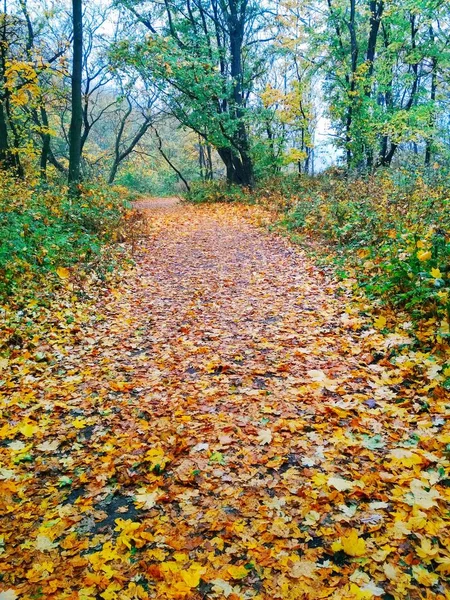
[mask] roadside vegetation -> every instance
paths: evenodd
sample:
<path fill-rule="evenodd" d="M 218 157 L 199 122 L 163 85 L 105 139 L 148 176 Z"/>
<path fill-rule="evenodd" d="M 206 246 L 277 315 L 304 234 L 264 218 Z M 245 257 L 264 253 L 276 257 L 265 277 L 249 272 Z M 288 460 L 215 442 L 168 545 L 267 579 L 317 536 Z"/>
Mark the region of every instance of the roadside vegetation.
<path fill-rule="evenodd" d="M 402 320 L 414 332 L 417 339 L 425 348 L 448 350 L 450 311 L 450 190 L 448 176 L 444 170 L 412 172 L 405 169 L 384 170 L 373 176 L 346 176 L 344 171 L 333 169 L 315 177 L 292 175 L 275 177 L 262 181 L 252 190 L 228 186 L 221 183 L 197 184 L 186 197 L 187 201 L 195 203 L 214 202 L 242 202 L 261 205 L 269 210 L 270 218 L 264 222 L 271 228 L 288 235 L 314 257 L 318 263 L 332 268 L 334 275 L 338 277 L 358 296 L 362 294 L 380 316 L 379 325 L 382 330 Z"/>

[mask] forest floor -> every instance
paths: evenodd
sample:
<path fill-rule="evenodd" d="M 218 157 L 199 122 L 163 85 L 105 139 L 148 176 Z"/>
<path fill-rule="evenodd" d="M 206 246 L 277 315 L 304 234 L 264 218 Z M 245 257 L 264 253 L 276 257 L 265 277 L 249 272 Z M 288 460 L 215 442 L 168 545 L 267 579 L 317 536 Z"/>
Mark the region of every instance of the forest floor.
<path fill-rule="evenodd" d="M 389 599 L 450 598 L 448 579 L 450 569 L 448 447 L 450 436 L 444 413 L 449 411 L 433 377 L 433 362 L 423 383 L 411 385 L 407 358 L 394 364 L 383 357 L 388 347 L 409 345 L 407 332 L 382 335 L 373 323 L 359 313 L 339 286 L 287 240 L 257 226 L 263 217 L 256 208 L 237 206 L 187 206 L 163 200 L 139 204 L 148 218 L 148 234 L 138 243 L 133 270 L 96 304 L 96 322 L 86 321 L 71 343 L 48 339 L 55 361 L 23 365 L 4 380 L 2 395 L 7 408 L 0 430 L 0 599 L 217 599 Z"/>

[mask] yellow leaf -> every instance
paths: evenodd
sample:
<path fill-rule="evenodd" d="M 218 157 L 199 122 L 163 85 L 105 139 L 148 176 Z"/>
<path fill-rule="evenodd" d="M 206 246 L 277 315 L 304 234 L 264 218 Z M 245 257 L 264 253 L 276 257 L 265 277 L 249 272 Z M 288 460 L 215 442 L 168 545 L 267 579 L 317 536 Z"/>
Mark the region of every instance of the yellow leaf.
<path fill-rule="evenodd" d="M 427 245 L 427 244 L 426 240 L 418 240 L 416 246 L 420 249 L 424 249 Z"/>
<path fill-rule="evenodd" d="M 228 572 L 234 580 L 235 579 L 242 579 L 246 577 L 249 573 L 249 571 L 243 566 L 233 566 L 235 565 L 228 567 Z"/>
<path fill-rule="evenodd" d="M 56 272 L 61 279 L 65 279 L 69 278 L 70 274 L 70 271 L 66 268 L 62 267 L 58 267 L 56 270 Z"/>
<path fill-rule="evenodd" d="M 450 575 L 450 557 L 440 557 L 435 559 L 438 564 L 439 562 L 439 566 L 436 569 L 437 572 L 443 573 L 446 575 Z"/>
<path fill-rule="evenodd" d="M 344 478 L 333 476 L 329 478 L 327 482 L 329 487 L 333 487 L 339 491 L 343 491 L 352 489 L 354 487 L 354 483 L 344 479 Z"/>
<path fill-rule="evenodd" d="M 433 277 L 437 279 L 438 279 L 442 278 L 442 274 L 440 270 L 437 268 L 432 268 L 430 272 L 432 276 Z"/>
<path fill-rule="evenodd" d="M 78 429 L 81 429 L 85 427 L 86 426 L 86 422 L 85 420 L 78 417 L 73 421 L 71 422 L 72 426 Z"/>
<path fill-rule="evenodd" d="M 425 562 L 429 562 L 430 559 L 435 557 L 439 552 L 439 547 L 432 545 L 431 540 L 427 538 L 423 538 L 421 541 L 421 546 L 415 550 L 420 558 L 424 559 Z"/>
<path fill-rule="evenodd" d="M 428 251 L 422 250 L 417 252 L 417 258 L 421 261 L 426 261 L 430 259 L 432 255 L 430 251 Z"/>
<path fill-rule="evenodd" d="M 439 581 L 439 577 L 434 573 L 430 572 L 425 568 L 419 565 L 413 565 L 412 570 L 414 579 L 420 584 L 429 587 L 436 585 Z"/>
<path fill-rule="evenodd" d="M 8 359 L 4 358 L 0 358 L 0 371 L 3 371 L 1 370 L 6 369 L 9 363 Z"/>
<path fill-rule="evenodd" d="M 335 553 L 340 551 L 344 549 L 340 540 L 337 540 L 331 544 L 331 548 L 334 553 L 335 551 Z"/>
<path fill-rule="evenodd" d="M 413 479 L 410 484 L 411 493 L 407 494 L 407 502 L 412 506 L 418 506 L 425 509 L 429 509 L 436 505 L 436 500 L 441 497 L 438 491 L 432 488 L 428 492 L 424 488 L 425 484 L 423 484 L 419 479 Z"/>
<path fill-rule="evenodd" d="M 358 250 L 357 253 L 360 258 L 367 258 L 370 254 L 370 250 L 366 248 L 362 248 Z"/>
<path fill-rule="evenodd" d="M 381 330 L 382 329 L 386 326 L 387 321 L 385 317 L 381 315 L 374 321 L 374 327 Z"/>
<path fill-rule="evenodd" d="M 19 428 L 19 432 L 26 437 L 32 437 L 37 430 L 38 432 L 38 427 L 29 423 L 23 425 Z"/>
<path fill-rule="evenodd" d="M 395 448 L 388 454 L 388 458 L 393 462 L 399 463 L 405 467 L 409 468 L 415 465 L 422 464 L 423 460 L 421 456 L 407 449 L 399 448 Z"/>
<path fill-rule="evenodd" d="M 351 599 L 364 600 L 369 600 L 373 599 L 374 595 L 373 594 L 370 590 L 364 590 L 362 589 L 357 585 L 353 583 L 350 586 Z"/>
<path fill-rule="evenodd" d="M 341 539 L 342 546 L 344 551 L 347 555 L 355 557 L 364 556 L 366 552 L 366 544 L 363 539 L 358 537 L 358 533 L 356 529 L 352 529 L 347 536 L 343 536 Z"/>
<path fill-rule="evenodd" d="M 188 587 L 193 588 L 197 587 L 200 582 L 201 576 L 207 569 L 198 563 L 192 563 L 188 570 L 181 571 L 181 575 L 183 580 Z"/>

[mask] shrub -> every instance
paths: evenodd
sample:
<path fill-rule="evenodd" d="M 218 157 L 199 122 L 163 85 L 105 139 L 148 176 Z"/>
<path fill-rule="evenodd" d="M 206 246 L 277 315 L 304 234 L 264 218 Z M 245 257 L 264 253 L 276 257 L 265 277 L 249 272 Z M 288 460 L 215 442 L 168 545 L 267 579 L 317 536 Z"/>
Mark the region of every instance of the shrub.
<path fill-rule="evenodd" d="M 274 206 L 282 213 L 281 224 L 287 229 L 301 233 L 308 240 L 323 240 L 322 251 L 329 252 L 329 259 L 341 267 L 340 274 L 356 276 L 359 285 L 369 297 L 379 299 L 392 307 L 406 310 L 415 321 L 429 321 L 429 329 L 443 338 L 448 337 L 448 324 L 450 320 L 450 199 L 450 186 L 447 179 L 434 173 L 428 174 L 386 171 L 367 178 L 346 178 L 340 172 L 327 173 L 315 178 L 283 178 L 280 182 L 273 180 L 260 185 L 256 194 L 265 205 Z"/>
<path fill-rule="evenodd" d="M 51 287 L 52 282 L 56 285 L 66 271 L 79 262 L 88 270 L 97 269 L 100 277 L 108 261 L 99 261 L 104 243 L 112 241 L 126 210 L 126 203 L 119 193 L 112 188 L 106 189 L 96 185 L 84 186 L 80 199 L 69 201 L 64 187 L 39 185 L 29 181 L 16 181 L 8 174 L 0 171 L 0 299 L 13 296 L 17 300 L 32 295 L 45 281 L 45 287 Z"/>
<path fill-rule="evenodd" d="M 213 180 L 215 181 L 201 182 L 192 182 L 190 192 L 185 194 L 185 199 L 189 202 L 196 204 L 222 202 L 228 203 L 233 202 L 244 202 L 249 201 L 250 197 L 247 190 L 237 185 L 231 185 L 222 180 Z"/>

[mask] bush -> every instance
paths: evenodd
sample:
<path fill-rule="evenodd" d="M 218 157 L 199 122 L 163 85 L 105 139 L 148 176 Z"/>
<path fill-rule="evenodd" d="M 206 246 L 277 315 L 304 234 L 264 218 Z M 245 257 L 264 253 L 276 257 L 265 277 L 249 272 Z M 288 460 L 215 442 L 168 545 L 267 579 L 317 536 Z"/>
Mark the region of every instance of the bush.
<path fill-rule="evenodd" d="M 70 201 L 67 197 L 66 188 L 58 186 L 45 186 L 26 181 L 17 182 L 8 174 L 0 172 L 0 300 L 9 297 L 24 298 L 31 295 L 45 282 L 45 287 L 51 287 L 52 281 L 56 286 L 74 264 L 82 263 L 86 269 L 97 269 L 101 276 L 101 270 L 106 268 L 106 261 L 99 261 L 103 245 L 113 239 L 126 210 L 126 203 L 119 193 L 112 188 L 107 189 L 94 185 L 84 187 L 80 199 Z"/>
<path fill-rule="evenodd" d="M 276 176 L 260 182 L 252 192 L 220 182 L 196 184 L 187 198 L 190 202 L 256 202 L 278 213 L 280 226 L 296 234 L 296 238 L 313 245 L 313 250 L 324 260 L 335 265 L 337 274 L 345 278 L 356 278 L 359 288 L 371 299 L 383 302 L 394 309 L 406 310 L 422 331 L 424 339 L 431 335 L 449 338 L 450 304 L 450 182 L 445 172 L 432 170 L 422 172 L 403 170 L 382 171 L 373 176 L 352 178 L 336 167 L 316 177 L 300 176 L 293 174 Z"/>
<path fill-rule="evenodd" d="M 443 337 L 448 337 L 448 324 L 450 320 L 450 212 L 449 208 L 450 186 L 447 179 L 434 173 L 409 173 L 405 171 L 387 171 L 371 177 L 350 179 L 335 170 L 315 178 L 284 178 L 265 182 L 255 193 L 265 205 L 277 208 L 282 214 L 281 223 L 285 228 L 302 234 L 305 239 L 326 241 L 322 246 L 334 263 L 339 265 L 341 275 L 356 277 L 359 285 L 369 297 L 383 300 L 389 306 L 406 310 L 415 321 L 428 321 L 428 328 Z"/>
<path fill-rule="evenodd" d="M 189 202 L 197 204 L 205 203 L 226 202 L 224 203 L 237 202 L 248 202 L 250 198 L 248 191 L 240 186 L 236 185 L 228 184 L 225 181 L 219 180 L 203 182 L 192 182 L 190 192 L 185 194 L 185 199 Z"/>

